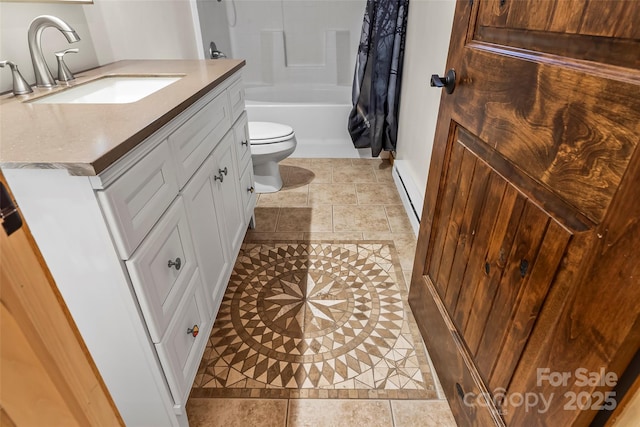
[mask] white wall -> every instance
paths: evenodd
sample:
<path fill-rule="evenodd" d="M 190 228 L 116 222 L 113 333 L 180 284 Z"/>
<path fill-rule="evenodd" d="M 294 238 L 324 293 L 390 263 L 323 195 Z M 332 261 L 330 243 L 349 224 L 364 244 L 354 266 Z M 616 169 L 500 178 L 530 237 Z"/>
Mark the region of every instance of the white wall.
<path fill-rule="evenodd" d="M 232 54 L 229 27 L 229 23 L 233 23 L 234 17 L 234 5 L 229 1 L 197 0 L 197 5 L 200 21 L 200 25 L 203 45 L 201 50 L 204 52 L 205 58 L 209 58 L 209 45 L 211 41 L 215 42 L 218 50 L 224 53 L 230 58 Z"/>
<path fill-rule="evenodd" d="M 455 0 L 410 0 L 407 34 L 404 62 L 397 149 L 398 168 L 404 180 L 409 180 L 419 193 L 421 198 L 418 202 L 418 215 L 421 212 L 425 191 L 441 94 L 442 90 L 429 87 L 430 75 L 435 74 L 444 75 L 455 6 Z"/>
<path fill-rule="evenodd" d="M 196 7 L 195 0 L 94 0 L 94 4 L 83 6 L 94 42 L 96 52 L 100 65 L 124 59 L 196 59 L 201 57 L 199 28 L 194 26 L 193 11 Z"/>
<path fill-rule="evenodd" d="M 46 29 L 42 35 L 43 51 L 53 75 L 57 74 L 57 64 L 53 52 L 70 47 L 79 47 L 80 53 L 65 55 L 65 61 L 73 73 L 123 59 L 192 59 L 204 57 L 200 47 L 200 30 L 193 14 L 196 7 L 195 0 L 94 0 L 94 4 L 69 4 L 0 2 L 0 59 L 14 61 L 29 84 L 35 82 L 27 41 L 27 33 L 30 22 L 38 15 L 54 15 L 64 20 L 74 28 L 82 40 L 71 46 L 57 29 Z M 12 90 L 11 73 L 8 69 L 0 69 L 0 92 Z"/>
<path fill-rule="evenodd" d="M 366 0 L 224 0 L 231 46 L 231 56 L 245 59 L 248 63 L 242 75 L 248 84 L 277 83 L 281 80 L 300 84 L 317 83 L 351 85 L 357 48 L 359 41 Z M 209 26 L 218 23 L 221 19 L 202 14 L 200 18 L 203 35 Z M 210 11 L 222 7 L 209 5 Z"/>
<path fill-rule="evenodd" d="M 22 75 L 30 83 L 36 83 L 28 47 L 27 36 L 29 24 L 36 17 L 42 15 L 53 15 L 62 19 L 74 28 L 80 37 L 80 41 L 71 45 L 59 31 L 53 28 L 45 29 L 42 34 L 42 46 L 45 57 L 54 76 L 57 72 L 57 63 L 53 52 L 72 47 L 79 49 L 79 53 L 65 55 L 65 61 L 71 70 L 83 70 L 95 67 L 98 63 L 89 27 L 84 13 L 83 6 L 75 4 L 29 3 L 0 2 L 0 60 L 9 60 L 17 64 Z M 0 68 L 0 92 L 12 90 L 12 79 L 9 67 Z"/>

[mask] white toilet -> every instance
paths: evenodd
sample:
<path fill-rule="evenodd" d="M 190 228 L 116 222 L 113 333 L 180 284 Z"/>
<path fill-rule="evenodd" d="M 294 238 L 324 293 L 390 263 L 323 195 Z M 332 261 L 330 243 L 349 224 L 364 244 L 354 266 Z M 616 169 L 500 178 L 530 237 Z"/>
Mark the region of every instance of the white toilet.
<path fill-rule="evenodd" d="M 249 122 L 249 132 L 254 173 L 255 185 L 255 189 L 257 193 L 269 193 L 279 191 L 283 185 L 278 163 L 292 154 L 295 149 L 297 144 L 295 134 L 291 127 L 283 124 L 268 122 Z"/>

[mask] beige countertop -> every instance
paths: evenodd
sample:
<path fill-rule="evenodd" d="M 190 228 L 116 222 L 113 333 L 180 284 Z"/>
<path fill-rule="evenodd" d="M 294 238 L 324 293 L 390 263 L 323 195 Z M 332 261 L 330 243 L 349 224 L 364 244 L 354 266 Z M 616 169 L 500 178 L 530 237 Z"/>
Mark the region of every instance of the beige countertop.
<path fill-rule="evenodd" d="M 244 65 L 244 60 L 130 60 L 117 62 L 76 75 L 76 79 L 68 85 L 64 84 L 52 89 L 34 88 L 34 93 L 17 97 L 10 94 L 0 97 L 0 167 L 7 168 L 67 169 L 71 175 L 96 175 L 105 169 Z M 185 75 L 180 80 L 136 102 L 123 104 L 35 104 L 28 101 L 107 75 L 163 75 Z"/>

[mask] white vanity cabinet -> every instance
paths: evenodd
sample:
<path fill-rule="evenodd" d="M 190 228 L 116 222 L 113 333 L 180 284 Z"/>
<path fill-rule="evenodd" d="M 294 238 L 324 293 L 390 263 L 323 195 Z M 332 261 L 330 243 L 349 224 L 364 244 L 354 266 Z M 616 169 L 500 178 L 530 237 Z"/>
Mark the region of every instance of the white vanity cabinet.
<path fill-rule="evenodd" d="M 240 185 L 240 192 L 242 199 L 242 208 L 245 221 L 252 221 L 254 209 L 257 198 L 255 191 L 254 183 L 253 166 L 251 160 L 250 140 L 248 124 L 248 118 L 246 112 L 243 112 L 239 119 L 235 123 L 233 128 L 235 139 L 236 150 L 238 158 L 238 165 L 240 173 L 239 177 Z"/>
<path fill-rule="evenodd" d="M 240 74 L 236 72 L 165 125 L 98 176 L 72 176 L 60 169 L 4 169 L 5 174 L 64 299 L 127 426 L 188 426 L 184 407 L 244 235 L 253 218 L 255 199 L 250 151 L 244 109 L 244 96 Z"/>

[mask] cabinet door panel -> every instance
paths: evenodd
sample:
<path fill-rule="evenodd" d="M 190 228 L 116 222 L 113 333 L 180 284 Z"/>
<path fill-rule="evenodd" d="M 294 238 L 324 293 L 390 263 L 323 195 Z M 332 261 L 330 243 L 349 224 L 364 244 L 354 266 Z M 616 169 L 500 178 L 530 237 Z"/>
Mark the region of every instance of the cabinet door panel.
<path fill-rule="evenodd" d="M 250 137 L 248 127 L 248 121 L 247 114 L 243 113 L 236 123 L 234 124 L 233 128 L 235 136 L 235 145 L 239 168 L 242 170 L 246 165 L 250 163 L 251 159 Z"/>
<path fill-rule="evenodd" d="M 230 254 L 233 259 L 236 255 L 244 236 L 245 227 L 244 216 L 240 191 L 239 172 L 237 169 L 233 144 L 234 139 L 233 132 L 229 132 L 219 146 L 214 152 L 214 175 L 217 170 L 217 176 L 223 178 L 215 181 L 223 202 L 226 228 L 231 250 Z"/>
<path fill-rule="evenodd" d="M 248 223 L 253 215 L 257 197 L 255 191 L 253 169 L 251 164 L 246 166 L 240 180 L 240 188 L 242 195 L 245 223 Z"/>
<path fill-rule="evenodd" d="M 126 263 L 152 339 L 155 343 L 160 341 L 183 295 L 190 278 L 197 265 L 185 212 L 181 197 L 178 197 L 175 203 L 170 207 L 130 259 Z"/>
<path fill-rule="evenodd" d="M 187 215 L 192 234 L 197 259 L 205 289 L 209 308 L 209 315 L 215 318 L 223 294 L 230 269 L 230 251 L 229 242 L 225 233 L 225 222 L 223 201 L 220 191 L 213 178 L 217 173 L 213 158 L 209 157 L 184 189 L 183 195 L 187 209 Z"/>

